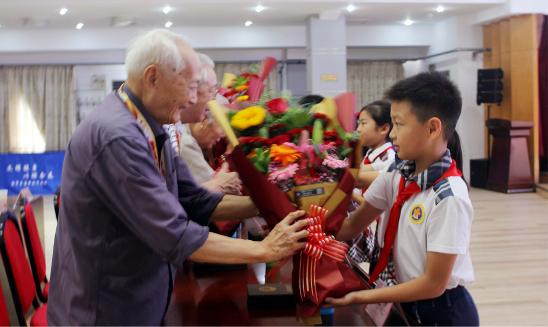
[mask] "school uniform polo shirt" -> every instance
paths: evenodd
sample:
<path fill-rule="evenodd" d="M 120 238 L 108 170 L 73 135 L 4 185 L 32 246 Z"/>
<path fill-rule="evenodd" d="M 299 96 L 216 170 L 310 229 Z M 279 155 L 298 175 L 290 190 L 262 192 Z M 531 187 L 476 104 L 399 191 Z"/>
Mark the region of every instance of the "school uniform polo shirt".
<path fill-rule="evenodd" d="M 371 163 L 373 170 L 378 171 L 383 171 L 387 169 L 393 162 L 395 158 L 395 152 L 392 148 L 392 142 L 387 142 L 375 149 L 370 149 L 365 153 L 364 159 L 367 158 Z M 360 169 L 364 167 L 365 165 L 362 159 L 362 163 L 360 165 Z"/>
<path fill-rule="evenodd" d="M 457 258 L 446 288 L 450 289 L 460 285 L 466 285 L 474 280 L 474 275 L 469 246 L 473 214 L 472 204 L 469 198 L 467 185 L 461 177 L 450 177 L 433 186 L 435 181 L 448 169 L 451 162 L 451 157 L 448 150 L 442 159 L 417 176 L 413 176 L 414 172 L 414 163 L 397 159 L 387 172 L 380 175 L 368 189 L 364 197 L 367 202 L 378 209 L 389 211 L 397 197 L 400 179 L 405 178 L 415 180 L 421 188 L 421 192 L 411 197 L 402 207 L 393 253 L 395 263 L 397 280 L 401 283 L 414 279 L 425 273 L 427 252 L 457 254 Z M 385 226 L 379 233 L 378 237 L 384 240 Z M 388 220 L 388 215 L 383 215 L 381 220 Z M 380 224 L 386 226 L 386 221 Z"/>

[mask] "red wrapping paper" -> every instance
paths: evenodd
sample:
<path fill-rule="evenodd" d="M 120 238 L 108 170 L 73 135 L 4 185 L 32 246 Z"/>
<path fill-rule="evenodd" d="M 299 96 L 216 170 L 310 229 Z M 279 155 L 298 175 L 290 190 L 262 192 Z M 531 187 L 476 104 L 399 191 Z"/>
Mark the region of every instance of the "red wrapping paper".
<path fill-rule="evenodd" d="M 261 70 L 258 75 L 261 80 L 262 81 L 266 80 L 267 77 L 275 66 L 276 66 L 277 62 L 276 58 L 270 57 L 266 57 L 263 61 L 262 65 Z"/>
<path fill-rule="evenodd" d="M 272 57 L 268 57 L 263 60 L 262 64 L 261 69 L 257 77 L 251 77 L 249 81 L 249 87 L 247 91 L 247 94 L 249 97 L 248 101 L 255 102 L 259 101 L 265 87 L 264 82 L 272 70 L 277 64 L 277 60 Z"/>
<path fill-rule="evenodd" d="M 317 261 L 316 270 L 316 280 L 317 300 L 309 293 L 302 302 L 298 294 L 298 279 L 300 275 L 299 264 L 300 255 L 294 255 L 293 260 L 292 285 L 294 293 L 297 298 L 297 316 L 302 317 L 308 317 L 317 314 L 326 297 L 333 297 L 338 298 L 343 296 L 349 292 L 365 289 L 367 286 L 356 272 L 344 262 L 336 262 L 326 256 Z"/>
<path fill-rule="evenodd" d="M 253 165 L 238 145 L 227 158 L 229 162 L 231 170 L 238 172 L 239 176 L 249 195 L 260 212 L 262 217 L 267 221 L 269 228 L 273 228 L 276 224 L 291 212 L 296 210 L 296 207 L 290 202 L 285 193 L 281 191 L 278 187 L 267 180 L 266 176 L 257 171 Z"/>
<path fill-rule="evenodd" d="M 315 315 L 326 297 L 340 297 L 349 292 L 366 288 L 366 284 L 362 280 L 346 263 L 334 261 L 325 255 L 317 261 L 316 272 L 316 279 L 317 300 L 309 294 L 301 301 L 298 291 L 299 265 L 300 252 L 293 257 L 293 288 L 297 303 L 297 316 L 304 317 Z M 266 176 L 257 171 L 251 162 L 245 155 L 238 145 L 227 158 L 232 169 L 238 172 L 239 176 L 256 206 L 271 228 L 272 228 L 289 213 L 297 208 L 279 188 L 268 180 Z M 338 188 L 345 193 L 343 200 L 328 215 L 324 229 L 326 234 L 336 235 L 347 215 L 347 211 L 355 181 L 351 173 L 347 169 L 339 182 Z"/>
<path fill-rule="evenodd" d="M 356 124 L 356 114 L 355 116 L 356 108 L 356 99 L 355 95 L 351 92 L 346 92 L 339 95 L 334 99 L 336 103 L 337 107 L 337 118 L 341 126 L 346 132 L 350 132 L 354 131 Z"/>
<path fill-rule="evenodd" d="M 347 211 L 352 198 L 352 194 L 355 184 L 355 180 L 353 176 L 347 168 L 339 181 L 338 188 L 344 192 L 346 196 L 344 198 L 332 212 L 328 213 L 328 217 L 325 226 L 325 233 L 328 234 L 336 235 L 341 227 L 343 222 L 347 215 Z"/>
<path fill-rule="evenodd" d="M 252 77 L 249 81 L 249 87 L 247 91 L 247 94 L 249 97 L 248 101 L 253 102 L 258 102 L 264 89 L 264 82 L 258 78 L 254 77 Z"/>

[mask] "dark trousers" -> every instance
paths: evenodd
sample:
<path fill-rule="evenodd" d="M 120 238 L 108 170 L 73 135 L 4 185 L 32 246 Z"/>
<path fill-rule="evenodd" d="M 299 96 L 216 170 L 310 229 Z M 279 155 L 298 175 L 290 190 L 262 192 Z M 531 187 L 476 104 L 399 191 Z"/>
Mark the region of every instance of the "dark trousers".
<path fill-rule="evenodd" d="M 440 296 L 434 299 L 424 300 L 413 302 L 401 303 L 403 310 L 409 318 L 410 322 L 425 326 L 479 326 L 479 318 L 477 310 L 473 300 L 468 291 L 463 286 L 459 286 L 453 289 L 447 290 Z"/>

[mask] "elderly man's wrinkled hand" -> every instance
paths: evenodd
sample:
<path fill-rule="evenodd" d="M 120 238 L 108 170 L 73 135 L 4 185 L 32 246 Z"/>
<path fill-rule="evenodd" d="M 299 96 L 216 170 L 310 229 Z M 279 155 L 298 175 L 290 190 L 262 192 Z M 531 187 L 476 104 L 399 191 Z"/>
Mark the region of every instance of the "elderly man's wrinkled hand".
<path fill-rule="evenodd" d="M 306 220 L 302 219 L 297 221 L 297 219 L 305 214 L 305 211 L 301 210 L 292 212 L 286 216 L 283 220 L 279 222 L 261 243 L 261 245 L 265 247 L 266 255 L 266 262 L 275 261 L 290 256 L 303 249 L 305 245 L 303 241 L 308 235 L 308 231 L 305 229 L 308 224 Z"/>

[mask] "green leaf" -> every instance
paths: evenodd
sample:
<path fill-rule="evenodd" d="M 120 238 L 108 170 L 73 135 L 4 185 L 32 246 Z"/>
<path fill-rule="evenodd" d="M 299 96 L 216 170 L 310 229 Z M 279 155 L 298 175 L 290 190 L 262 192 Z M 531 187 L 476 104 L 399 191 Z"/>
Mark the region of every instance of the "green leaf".
<path fill-rule="evenodd" d="M 270 162 L 270 160 L 269 149 L 262 148 L 258 148 L 254 151 L 256 155 L 252 158 L 251 157 L 252 162 L 257 170 L 264 174 L 268 173 L 268 166 Z"/>
<path fill-rule="evenodd" d="M 321 144 L 323 141 L 323 133 L 324 133 L 323 129 L 323 125 L 321 120 L 318 119 L 314 121 L 312 136 L 312 143 L 315 144 Z"/>
<path fill-rule="evenodd" d="M 269 138 L 269 130 L 268 126 L 262 126 L 259 130 L 259 136 L 266 138 Z"/>
<path fill-rule="evenodd" d="M 286 124 L 289 130 L 296 128 L 302 128 L 308 125 L 312 121 L 312 116 L 307 112 L 299 108 L 289 108 L 284 115 L 281 120 L 283 120 L 282 123 Z"/>

